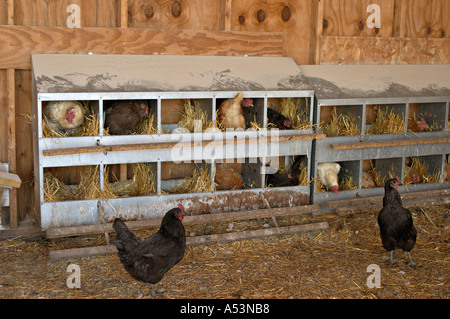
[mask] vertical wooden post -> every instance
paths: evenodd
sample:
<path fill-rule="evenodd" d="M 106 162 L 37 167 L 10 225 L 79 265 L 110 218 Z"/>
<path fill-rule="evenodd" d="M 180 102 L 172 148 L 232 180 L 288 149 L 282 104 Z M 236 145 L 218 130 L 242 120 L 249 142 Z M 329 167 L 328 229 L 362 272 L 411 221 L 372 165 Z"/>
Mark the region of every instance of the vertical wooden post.
<path fill-rule="evenodd" d="M 231 18 L 232 4 L 232 0 L 225 0 L 225 9 L 224 20 L 225 18 L 224 25 L 224 30 L 227 31 L 231 31 Z"/>
<path fill-rule="evenodd" d="M 17 169 L 16 148 L 15 109 L 15 69 L 7 69 L 7 114 L 8 136 L 8 155 L 9 169 L 10 173 L 16 173 Z M 10 191 L 10 228 L 12 229 L 17 228 L 17 189 L 13 187 Z M 14 25 L 14 0 L 7 0 L 7 15 L 8 25 Z"/>
<path fill-rule="evenodd" d="M 127 28 L 128 26 L 128 0 L 120 0 L 120 27 L 123 28 Z"/>
<path fill-rule="evenodd" d="M 310 58 L 310 64 L 320 64 L 320 53 L 321 37 L 323 33 L 323 22 L 324 0 L 315 0 L 312 2 L 311 15 L 311 28 L 312 30 L 311 35 Z"/>
<path fill-rule="evenodd" d="M 128 0 L 120 0 L 120 27 L 123 28 L 127 28 L 128 26 Z M 119 179 L 120 181 L 124 181 L 127 180 L 127 171 L 128 165 L 126 164 L 120 164 L 120 168 Z"/>
<path fill-rule="evenodd" d="M 393 27 L 392 36 L 395 37 L 405 37 L 406 31 L 406 15 L 408 3 L 408 0 L 395 0 L 394 3 L 394 16 Z"/>
<path fill-rule="evenodd" d="M 402 0 L 401 7 L 400 20 L 399 33 L 399 37 L 405 37 L 406 31 L 406 14 L 407 4 L 408 0 Z"/>

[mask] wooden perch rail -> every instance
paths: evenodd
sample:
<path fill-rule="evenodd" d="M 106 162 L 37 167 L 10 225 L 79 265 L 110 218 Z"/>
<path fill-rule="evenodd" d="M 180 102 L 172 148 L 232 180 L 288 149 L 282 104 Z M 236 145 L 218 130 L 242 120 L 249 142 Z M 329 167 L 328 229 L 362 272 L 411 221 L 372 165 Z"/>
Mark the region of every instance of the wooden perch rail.
<path fill-rule="evenodd" d="M 450 143 L 450 137 L 441 137 L 439 138 L 422 138 L 401 140 L 375 141 L 351 143 L 332 144 L 331 147 L 334 150 L 357 149 L 366 148 L 391 147 L 409 145 L 424 144 L 431 144 L 446 143 Z"/>
<path fill-rule="evenodd" d="M 215 243 L 249 239 L 266 237 L 271 236 L 276 236 L 317 231 L 326 230 L 330 227 L 327 222 L 322 222 L 310 224 L 262 229 L 250 231 L 242 231 L 230 233 L 217 234 L 202 236 L 186 237 L 186 246 L 206 245 Z M 112 254 L 117 252 L 116 246 L 111 245 L 106 245 L 102 246 L 88 247 L 50 251 L 49 256 L 51 259 L 66 258 L 75 258 L 87 256 Z"/>
<path fill-rule="evenodd" d="M 273 217 L 289 216 L 319 212 L 319 205 L 306 205 L 304 206 L 299 206 L 279 208 L 265 209 L 233 212 L 227 213 L 186 216 L 182 223 L 185 225 L 191 225 L 207 223 L 221 223 L 254 219 L 259 219 Z M 55 228 L 51 228 L 46 231 L 47 238 L 56 238 L 87 235 L 98 234 L 113 231 L 112 223 L 100 224 L 80 226 L 75 226 Z M 126 225 L 132 230 L 139 230 L 157 227 L 159 227 L 161 222 L 161 218 L 154 218 L 152 219 L 126 222 Z"/>
<path fill-rule="evenodd" d="M 127 144 L 115 145 L 105 145 L 86 147 L 66 148 L 47 150 L 42 151 L 44 156 L 54 156 L 75 154 L 108 152 L 127 151 L 172 148 L 192 147 L 199 146 L 197 142 L 166 142 L 164 143 Z M 240 139 L 234 140 L 233 144 L 252 143 L 258 143 L 266 141 L 269 142 L 273 141 L 278 142 L 286 141 L 316 139 L 325 138 L 326 134 L 303 134 L 305 135 L 285 136 L 273 138 L 262 138 Z M 213 140 L 211 141 L 202 141 L 202 146 L 227 145 L 227 140 L 221 140 L 219 141 Z"/>

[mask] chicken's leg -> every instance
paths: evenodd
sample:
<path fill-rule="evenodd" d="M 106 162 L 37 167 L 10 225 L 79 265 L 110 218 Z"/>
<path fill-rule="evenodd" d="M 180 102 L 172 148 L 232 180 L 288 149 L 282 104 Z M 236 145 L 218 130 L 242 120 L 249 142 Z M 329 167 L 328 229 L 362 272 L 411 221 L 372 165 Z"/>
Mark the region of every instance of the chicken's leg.
<path fill-rule="evenodd" d="M 154 299 L 156 296 L 155 289 L 154 288 L 154 284 L 151 284 L 152 290 L 151 295 Z"/>
<path fill-rule="evenodd" d="M 407 252 L 408 258 L 409 256 L 409 260 L 408 267 L 409 265 L 412 269 L 413 268 L 417 266 L 417 264 L 413 262 L 410 252 Z"/>
<path fill-rule="evenodd" d="M 394 251 L 392 251 L 394 250 L 390 251 L 390 264 L 392 265 L 396 264 L 395 259 L 394 261 L 394 257 L 393 255 Z"/>

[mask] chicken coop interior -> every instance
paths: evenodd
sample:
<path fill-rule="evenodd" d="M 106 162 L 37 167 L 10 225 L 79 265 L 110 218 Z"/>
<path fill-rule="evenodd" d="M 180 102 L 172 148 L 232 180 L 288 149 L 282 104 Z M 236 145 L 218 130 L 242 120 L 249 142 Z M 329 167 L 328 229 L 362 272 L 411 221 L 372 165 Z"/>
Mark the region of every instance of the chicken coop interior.
<path fill-rule="evenodd" d="M 98 0 L 31 1 L 1 0 L 0 5 L 0 108 L 5 116 L 0 116 L 0 239 L 37 235 L 48 239 L 95 235 L 106 237 L 106 244 L 50 252 L 51 258 L 109 254 L 116 251 L 108 244 L 114 218 L 120 218 L 137 231 L 158 226 L 165 212 L 181 203 L 189 213 L 185 225 L 228 223 L 257 219 L 264 222 L 262 229 L 240 232 L 231 228 L 188 238 L 189 245 L 328 230 L 328 223 L 290 225 L 291 219 L 303 214 L 345 216 L 380 208 L 386 180 L 398 177 L 402 185 L 398 190 L 410 207 L 424 203 L 440 203 L 449 214 L 450 193 L 450 2 L 446 0 L 289 0 L 285 1 L 269 0 Z M 289 219 L 286 227 L 279 218 Z"/>

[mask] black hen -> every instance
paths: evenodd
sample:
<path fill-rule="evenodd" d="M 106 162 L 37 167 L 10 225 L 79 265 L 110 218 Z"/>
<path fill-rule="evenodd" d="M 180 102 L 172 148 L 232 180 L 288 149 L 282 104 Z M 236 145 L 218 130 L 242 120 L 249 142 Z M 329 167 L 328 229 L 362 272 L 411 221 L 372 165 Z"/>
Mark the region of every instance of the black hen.
<path fill-rule="evenodd" d="M 280 174 L 276 173 L 267 175 L 266 184 L 267 186 L 276 187 L 293 186 L 297 186 L 299 183 L 300 166 L 304 156 L 300 155 L 295 157 L 288 174 Z"/>
<path fill-rule="evenodd" d="M 268 122 L 273 124 L 277 126 L 280 129 L 292 129 L 292 120 L 282 115 L 282 114 L 271 108 L 267 108 L 267 112 Z"/>
<path fill-rule="evenodd" d="M 163 278 L 164 274 L 182 259 L 184 255 L 186 244 L 185 228 L 182 224 L 184 208 L 180 203 L 178 207 L 170 210 L 163 217 L 159 231 L 145 239 L 137 238 L 128 228 L 123 221 L 117 218 L 114 220 L 113 227 L 117 234 L 116 239 L 110 242 L 118 248 L 118 255 L 127 272 L 135 279 L 152 284 L 152 296 L 155 296 L 154 287 L 153 285 L 157 283 Z"/>
<path fill-rule="evenodd" d="M 403 208 L 401 199 L 397 188 L 402 185 L 399 178 L 397 177 L 386 181 L 385 186 L 385 194 L 383 198 L 383 207 L 378 215 L 378 224 L 380 228 L 380 233 L 383 247 L 390 252 L 390 263 L 395 264 L 393 256 L 394 249 L 399 248 L 407 252 L 409 259 L 409 266 L 413 267 L 416 266 L 411 257 L 410 252 L 416 243 L 417 232 L 413 224 L 413 221 L 411 213 L 408 209 Z"/>

